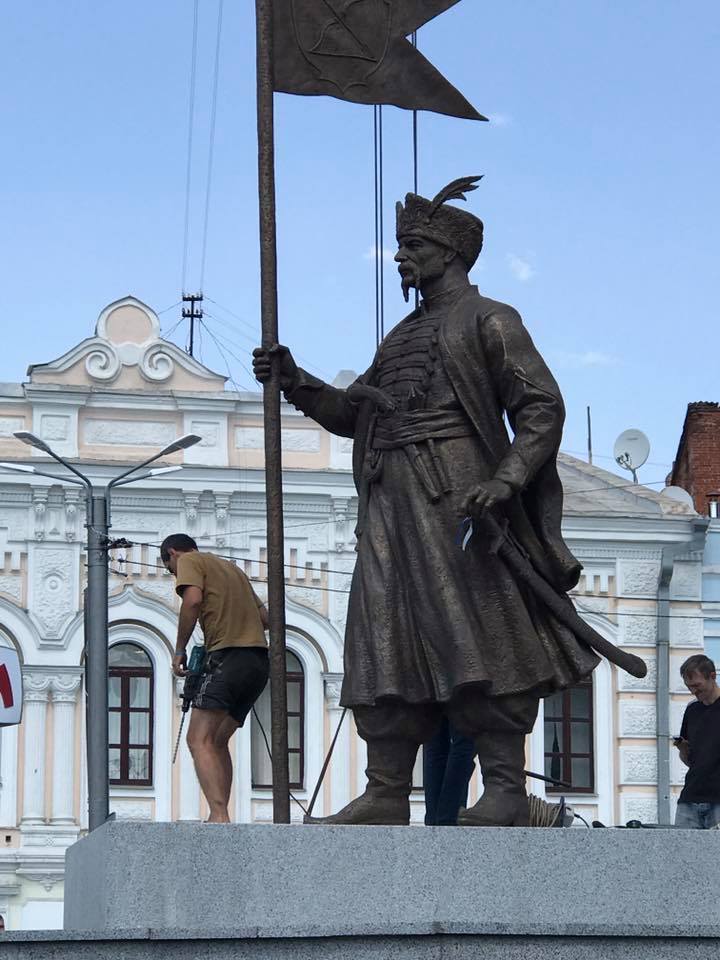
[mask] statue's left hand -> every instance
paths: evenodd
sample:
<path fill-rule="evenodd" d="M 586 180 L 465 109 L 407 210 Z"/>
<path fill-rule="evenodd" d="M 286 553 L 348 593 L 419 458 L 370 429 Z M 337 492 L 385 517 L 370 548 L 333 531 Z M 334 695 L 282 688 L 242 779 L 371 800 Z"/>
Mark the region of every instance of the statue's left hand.
<path fill-rule="evenodd" d="M 501 480 L 491 479 L 480 484 L 471 490 L 464 504 L 465 513 L 475 519 L 481 519 L 484 513 L 491 508 L 509 500 L 513 495 L 513 490 L 508 484 Z"/>

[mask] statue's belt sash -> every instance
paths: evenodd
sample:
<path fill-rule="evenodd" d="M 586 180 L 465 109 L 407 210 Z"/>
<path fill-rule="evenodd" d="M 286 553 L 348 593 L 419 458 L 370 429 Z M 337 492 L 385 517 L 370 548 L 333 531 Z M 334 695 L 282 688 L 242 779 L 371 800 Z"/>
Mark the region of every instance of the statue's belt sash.
<path fill-rule="evenodd" d="M 435 440 L 466 437 L 474 435 L 474 430 L 465 412 L 459 409 L 418 410 L 405 412 L 396 412 L 377 417 L 370 438 L 370 450 L 365 462 L 364 479 L 367 485 L 378 481 L 382 472 L 383 451 L 402 450 L 429 500 L 435 503 L 452 489 L 440 450 L 435 445 Z"/>
<path fill-rule="evenodd" d="M 372 439 L 372 449 L 377 450 L 399 449 L 409 445 L 423 443 L 432 440 L 466 437 L 474 435 L 473 427 L 465 412 L 459 409 L 418 410 L 400 413 L 394 413 L 377 418 Z"/>

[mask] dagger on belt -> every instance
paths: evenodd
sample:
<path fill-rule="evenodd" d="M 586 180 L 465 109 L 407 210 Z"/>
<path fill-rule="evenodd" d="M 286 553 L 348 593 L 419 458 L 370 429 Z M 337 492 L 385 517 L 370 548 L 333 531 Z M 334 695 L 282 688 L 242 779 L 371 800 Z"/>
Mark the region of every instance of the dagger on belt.
<path fill-rule="evenodd" d="M 432 464 L 437 474 L 438 485 L 428 470 L 417 444 L 409 441 L 400 447 L 410 463 L 429 499 L 434 503 L 439 501 L 443 493 L 448 493 L 450 488 L 446 472 L 432 439 L 427 439 L 426 443 Z M 374 415 L 368 433 L 368 446 L 372 445 L 378 415 L 398 412 L 398 404 L 390 394 L 379 388 L 364 384 L 355 383 L 348 388 L 347 395 L 350 401 L 357 404 L 367 399 L 374 405 Z"/>

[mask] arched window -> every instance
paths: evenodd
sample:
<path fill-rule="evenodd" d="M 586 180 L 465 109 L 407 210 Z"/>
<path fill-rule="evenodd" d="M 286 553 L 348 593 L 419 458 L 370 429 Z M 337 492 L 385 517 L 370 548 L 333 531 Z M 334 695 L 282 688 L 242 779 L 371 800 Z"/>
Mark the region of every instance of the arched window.
<path fill-rule="evenodd" d="M 288 650 L 286 656 L 289 778 L 291 789 L 302 789 L 304 784 L 305 679 L 302 664 L 296 655 Z M 272 765 L 263 733 L 254 714 L 251 721 L 252 784 L 255 788 L 272 788 Z M 270 685 L 269 682 L 255 705 L 255 709 L 270 746 L 271 730 L 271 710 Z"/>
<path fill-rule="evenodd" d="M 111 784 L 126 786 L 151 786 L 153 777 L 153 670 L 150 656 L 139 646 L 132 643 L 117 643 L 109 649 L 109 778 Z"/>
<path fill-rule="evenodd" d="M 593 705 L 593 686 L 591 678 L 571 688 L 554 694 L 544 700 L 544 735 L 545 775 L 569 783 L 570 787 L 546 784 L 547 793 L 593 793 L 595 788 L 595 775 Z"/>

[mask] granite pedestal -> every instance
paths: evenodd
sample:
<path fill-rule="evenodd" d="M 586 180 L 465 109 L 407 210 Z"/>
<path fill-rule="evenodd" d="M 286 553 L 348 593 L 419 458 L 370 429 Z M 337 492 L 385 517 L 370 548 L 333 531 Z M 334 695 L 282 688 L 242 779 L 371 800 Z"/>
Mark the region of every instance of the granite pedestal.
<path fill-rule="evenodd" d="M 583 960 L 599 957 L 692 958 L 720 946 L 720 831 L 638 830 L 315 827 L 258 825 L 140 824 L 111 822 L 73 846 L 66 857 L 65 934 L 10 937 L 8 957 L 100 958 L 191 957 L 290 960 L 335 960 L 340 954 L 360 960 L 468 958 Z"/>

